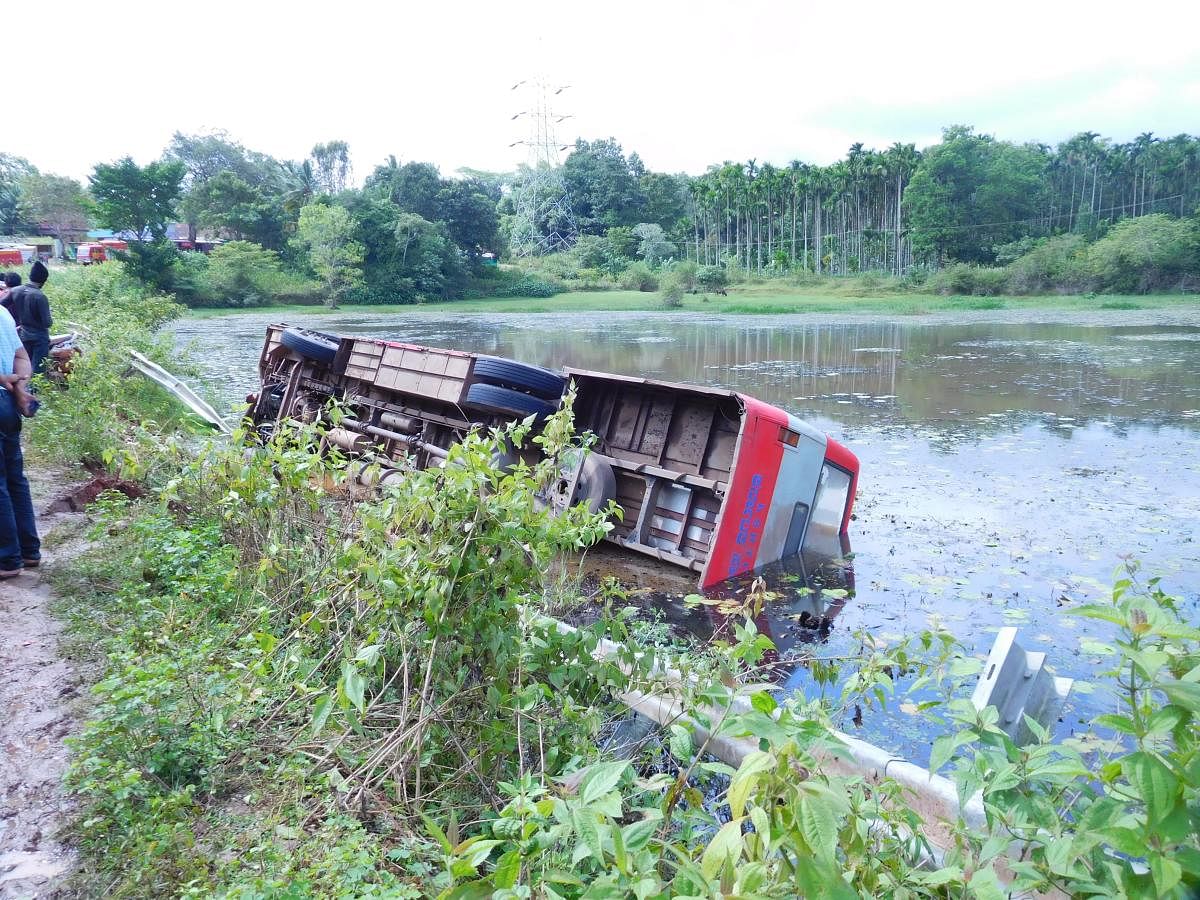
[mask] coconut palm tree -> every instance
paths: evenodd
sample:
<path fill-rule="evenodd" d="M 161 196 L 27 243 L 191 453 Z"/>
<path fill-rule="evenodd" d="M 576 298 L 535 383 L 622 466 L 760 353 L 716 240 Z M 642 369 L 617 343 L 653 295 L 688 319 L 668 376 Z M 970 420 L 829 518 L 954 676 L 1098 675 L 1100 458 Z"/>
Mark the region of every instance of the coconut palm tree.
<path fill-rule="evenodd" d="M 289 161 L 284 163 L 284 171 L 285 189 L 283 202 L 285 211 L 291 216 L 298 216 L 300 209 L 311 201 L 317 193 L 319 188 L 310 159 L 299 163 Z"/>

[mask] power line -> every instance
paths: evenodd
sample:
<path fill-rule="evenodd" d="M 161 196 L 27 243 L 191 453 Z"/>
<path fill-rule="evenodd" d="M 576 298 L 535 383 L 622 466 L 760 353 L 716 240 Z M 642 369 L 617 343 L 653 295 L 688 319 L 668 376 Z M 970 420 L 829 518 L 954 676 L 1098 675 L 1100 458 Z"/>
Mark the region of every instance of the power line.
<path fill-rule="evenodd" d="M 1178 200 L 1184 198 L 1185 194 L 1178 194 L 1147 201 L 1138 201 L 1095 211 L 1085 210 L 1081 207 L 1074 210 L 1055 214 L 1051 213 L 1021 220 L 1012 220 L 1004 222 L 985 223 L 957 226 L 949 226 L 946 230 L 964 230 L 979 229 L 1021 224 L 1037 224 L 1058 219 L 1078 217 L 1084 215 L 1096 216 L 1109 213 L 1117 210 L 1143 207 L 1148 203 L 1152 205 L 1157 203 Z"/>

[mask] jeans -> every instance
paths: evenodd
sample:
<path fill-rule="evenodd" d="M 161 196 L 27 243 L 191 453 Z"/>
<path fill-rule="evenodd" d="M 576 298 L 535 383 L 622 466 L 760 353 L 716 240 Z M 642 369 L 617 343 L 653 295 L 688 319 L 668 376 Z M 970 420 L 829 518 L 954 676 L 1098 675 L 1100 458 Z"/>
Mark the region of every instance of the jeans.
<path fill-rule="evenodd" d="M 31 360 L 32 370 L 33 375 L 43 374 L 43 363 L 49 353 L 49 331 L 44 329 L 36 329 L 24 327 L 21 334 L 22 342 Z"/>
<path fill-rule="evenodd" d="M 23 559 L 36 560 L 40 558 L 40 541 L 37 534 L 34 510 L 28 484 L 23 471 L 23 457 L 20 445 L 21 418 L 14 398 L 8 390 L 0 388 L 0 499 L 0 570 L 21 569 Z"/>

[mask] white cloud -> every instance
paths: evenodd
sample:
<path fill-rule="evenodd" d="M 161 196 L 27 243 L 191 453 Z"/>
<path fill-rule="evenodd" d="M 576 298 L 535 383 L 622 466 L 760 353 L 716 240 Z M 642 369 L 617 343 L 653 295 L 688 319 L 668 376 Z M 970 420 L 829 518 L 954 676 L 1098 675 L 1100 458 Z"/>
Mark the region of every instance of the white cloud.
<path fill-rule="evenodd" d="M 605 4 L 443 2 L 434 4 L 206 2 L 202 6 L 131 0 L 98 16 L 93 4 L 67 0 L 37 48 L 36 102 L 23 103 L 4 133 L 3 149 L 26 156 L 43 169 L 83 177 L 94 163 L 129 154 L 144 162 L 160 154 L 172 132 L 224 128 L 246 145 L 285 158 L 300 158 L 318 141 L 340 137 L 350 142 L 359 177 L 388 155 L 436 162 L 446 173 L 462 165 L 505 170 L 522 158 L 523 121 L 511 118 L 529 103 L 510 87 L 541 72 L 555 85 L 572 85 L 556 99 L 562 140 L 613 136 L 656 169 L 697 172 L 724 159 L 832 161 L 856 140 L 877 147 L 899 140 L 929 143 L 945 125 L 964 122 L 1012 139 L 1058 140 L 1086 128 L 1125 139 L 1138 132 L 1193 130 L 1200 73 L 1198 5 L 1146 0 L 1136 10 L 1136 20 L 1171 24 L 1148 35 L 1130 28 L 1130 18 L 1071 3 L 863 3 L 844 5 L 786 2 L 612 2 Z"/>

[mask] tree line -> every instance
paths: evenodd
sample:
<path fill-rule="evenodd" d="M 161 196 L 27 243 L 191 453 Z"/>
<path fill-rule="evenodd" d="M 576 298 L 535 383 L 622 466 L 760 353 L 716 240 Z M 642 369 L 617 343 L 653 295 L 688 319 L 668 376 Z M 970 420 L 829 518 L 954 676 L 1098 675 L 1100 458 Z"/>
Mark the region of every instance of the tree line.
<path fill-rule="evenodd" d="M 182 301 L 205 305 L 234 302 L 238 305 L 319 295 L 328 301 L 397 302 L 460 297 L 485 253 L 496 253 L 504 246 L 499 231 L 500 182 L 469 175 L 445 179 L 431 163 L 399 163 L 394 157 L 375 167 L 360 187 L 353 187 L 349 147 L 343 140 L 316 145 L 304 161 L 281 160 L 246 148 L 224 133 L 193 135 L 176 133 L 159 160 L 140 167 L 130 158 L 95 165 L 86 187 L 72 179 L 43 175 L 27 161 L 0 153 L 0 233 L 77 232 L 92 224 L 137 236 L 125 260 L 133 274 L 156 289 L 176 293 Z M 169 224 L 183 222 L 192 241 L 199 232 L 228 241 L 209 256 L 180 252 L 168 236 Z"/>
<path fill-rule="evenodd" d="M 87 184 L 39 171 L 26 160 L 0 153 L 0 233 L 77 231 L 93 223 L 143 236 L 127 262 L 137 276 L 192 303 L 249 303 L 319 295 L 332 302 L 399 302 L 459 298 L 473 291 L 495 292 L 475 283 L 496 271 L 480 264 L 509 254 L 509 237 L 522 232 L 572 232 L 581 268 L 614 278 L 638 262 L 651 269 L 676 261 L 764 275 L 795 273 L 838 276 L 869 272 L 898 276 L 965 265 L 1004 266 L 1047 245 L 1070 254 L 1106 235 L 1117 222 L 1154 215 L 1183 221 L 1200 209 L 1200 139 L 1186 134 L 1160 140 L 1148 132 L 1125 144 L 1085 131 L 1057 145 L 1013 143 L 955 125 L 924 151 L 900 142 L 880 151 L 856 143 L 833 165 L 724 162 L 698 176 L 653 172 L 614 139 L 576 141 L 552 184 L 566 203 L 543 203 L 538 221 L 520 221 L 532 207 L 519 199 L 534 181 L 528 168 L 501 174 L 467 169 L 445 178 L 433 163 L 385 160 L 355 186 L 347 142 L 318 143 L 303 161 L 283 160 L 246 148 L 226 134 L 174 135 L 159 161 L 140 167 L 130 159 L 95 166 Z M 208 258 L 178 253 L 166 237 L 167 222 L 185 222 L 190 236 L 213 234 L 231 242 Z M 1190 230 L 1155 225 L 1157 235 L 1181 235 L 1182 269 L 1192 271 Z"/>
<path fill-rule="evenodd" d="M 630 212 L 663 227 L 681 255 L 704 265 L 731 264 L 749 271 L 792 269 L 835 275 L 871 271 L 901 275 L 914 266 L 941 267 L 954 262 L 991 265 L 1004 255 L 1004 246 L 1025 239 L 1072 233 L 1095 238 L 1120 219 L 1158 213 L 1181 217 L 1194 214 L 1200 205 L 1200 138 L 1182 134 L 1161 141 L 1148 132 L 1123 145 L 1087 131 L 1057 145 L 1011 143 L 958 125 L 944 130 L 942 141 L 920 152 L 913 144 L 896 143 L 881 151 L 853 144 L 844 159 L 824 167 L 795 160 L 783 167 L 751 160 L 713 165 L 699 177 L 673 176 L 674 196 L 663 202 L 664 176 L 648 177 L 634 153 L 621 169 L 610 142 L 579 143 L 563 167 L 567 182 L 583 213 L 584 233 L 594 233 L 595 223 L 634 225 Z"/>
<path fill-rule="evenodd" d="M 941 141 L 919 152 L 913 144 L 896 143 L 881 151 L 853 144 L 844 159 L 829 165 L 724 162 L 695 177 L 647 172 L 636 152 L 626 156 L 615 141 L 578 141 L 562 167 L 563 183 L 574 206 L 581 237 L 560 265 L 543 266 L 567 277 L 583 272 L 632 273 L 625 283 L 654 283 L 628 264 L 639 258 L 652 269 L 671 258 L 696 266 L 764 275 L 799 273 L 827 276 L 875 273 L 920 280 L 932 275 L 936 289 L 954 293 L 1021 293 L 1051 290 L 1154 290 L 1200 281 L 1200 138 L 1184 134 L 1162 140 L 1147 132 L 1123 144 L 1087 131 L 1057 145 L 1005 142 L 962 125 L 945 129 Z"/>

